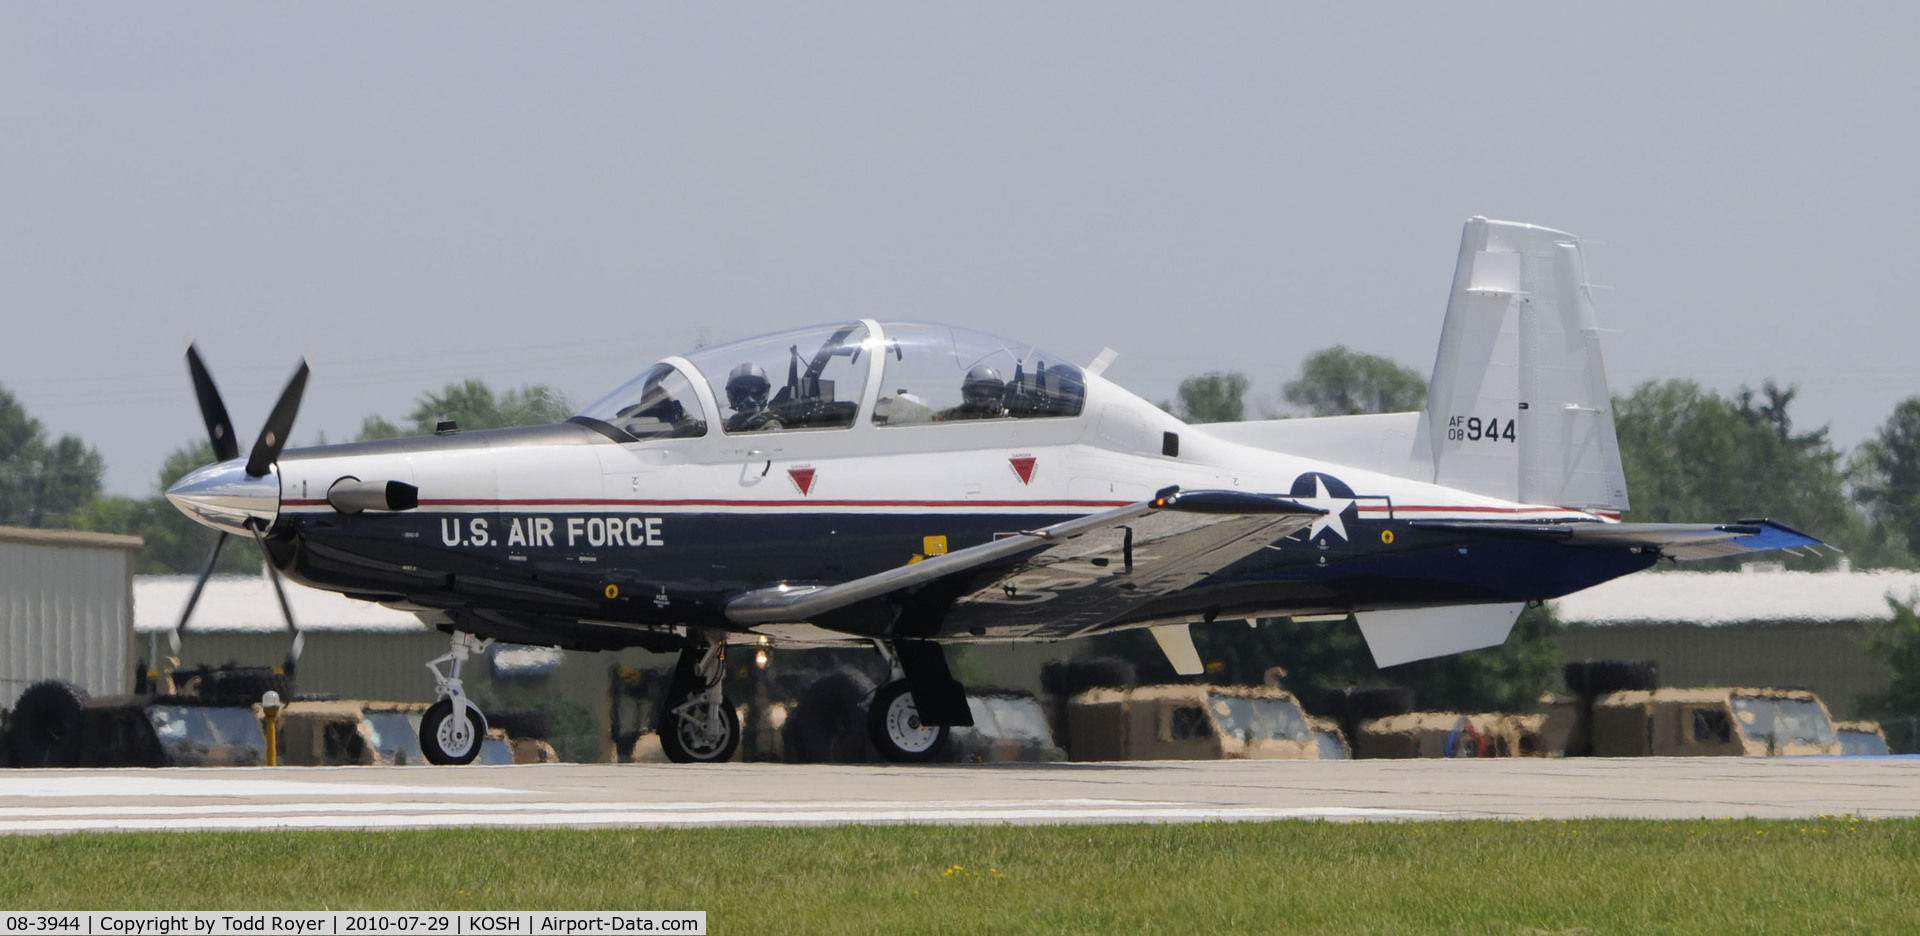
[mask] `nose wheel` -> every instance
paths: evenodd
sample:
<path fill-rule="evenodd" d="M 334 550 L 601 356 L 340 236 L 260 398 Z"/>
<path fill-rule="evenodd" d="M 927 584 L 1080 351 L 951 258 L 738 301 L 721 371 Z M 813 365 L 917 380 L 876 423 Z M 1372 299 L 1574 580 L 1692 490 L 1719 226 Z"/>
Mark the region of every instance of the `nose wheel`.
<path fill-rule="evenodd" d="M 947 726 L 935 726 L 924 724 L 905 680 L 895 680 L 880 687 L 868 708 L 868 726 L 871 740 L 877 750 L 890 761 L 901 763 L 931 762 L 944 753 L 951 735 Z"/>
<path fill-rule="evenodd" d="M 468 705 L 457 715 L 453 699 L 443 699 L 430 707 L 423 716 L 420 731 L 420 738 L 423 754 L 430 763 L 438 765 L 462 765 L 470 763 L 476 758 L 487 729 L 483 718 L 478 710 Z"/>
<path fill-rule="evenodd" d="M 737 750 L 741 737 L 739 716 L 725 697 L 721 685 L 724 672 L 724 644 L 719 638 L 707 638 L 682 650 L 657 729 L 663 752 L 673 763 L 713 763 L 728 761 Z"/>
<path fill-rule="evenodd" d="M 427 663 L 427 668 L 433 673 L 440 699 L 423 714 L 419 731 L 419 739 L 423 754 L 429 763 L 440 765 L 465 765 L 476 760 L 487 731 L 485 719 L 466 697 L 460 675 L 464 663 L 471 654 L 484 651 L 491 641 L 484 641 L 457 630 L 451 636 L 449 653 Z M 449 672 L 443 674 L 438 667 L 445 662 Z"/>

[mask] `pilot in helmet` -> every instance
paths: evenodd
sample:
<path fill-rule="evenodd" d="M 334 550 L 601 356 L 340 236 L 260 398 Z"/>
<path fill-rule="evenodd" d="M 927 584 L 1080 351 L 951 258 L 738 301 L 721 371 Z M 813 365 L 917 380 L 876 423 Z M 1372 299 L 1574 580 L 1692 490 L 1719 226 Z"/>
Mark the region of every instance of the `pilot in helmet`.
<path fill-rule="evenodd" d="M 727 419 L 726 428 L 728 432 L 748 432 L 783 428 L 780 420 L 768 407 L 769 381 L 764 370 L 750 361 L 737 366 L 730 372 L 725 388 L 729 405 L 735 412 Z"/>
<path fill-rule="evenodd" d="M 979 364 L 969 370 L 962 384 L 963 403 L 959 406 L 942 412 L 939 418 L 943 420 L 958 420 L 996 418 L 1008 415 L 1003 401 L 1005 384 L 995 369 L 985 364 Z"/>

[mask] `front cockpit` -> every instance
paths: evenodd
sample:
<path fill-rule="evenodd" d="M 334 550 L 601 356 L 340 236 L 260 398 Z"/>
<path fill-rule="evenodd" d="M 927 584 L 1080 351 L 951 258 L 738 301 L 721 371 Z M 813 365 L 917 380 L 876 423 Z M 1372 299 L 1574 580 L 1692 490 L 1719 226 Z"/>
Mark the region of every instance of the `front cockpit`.
<path fill-rule="evenodd" d="M 800 329 L 702 348 L 661 362 L 581 412 L 576 418 L 624 441 L 777 431 L 847 429 L 859 424 L 888 427 L 1010 419 L 1074 418 L 1082 413 L 1086 397 L 1086 379 L 1081 369 L 1029 345 L 976 331 L 935 324 L 862 320 Z"/>

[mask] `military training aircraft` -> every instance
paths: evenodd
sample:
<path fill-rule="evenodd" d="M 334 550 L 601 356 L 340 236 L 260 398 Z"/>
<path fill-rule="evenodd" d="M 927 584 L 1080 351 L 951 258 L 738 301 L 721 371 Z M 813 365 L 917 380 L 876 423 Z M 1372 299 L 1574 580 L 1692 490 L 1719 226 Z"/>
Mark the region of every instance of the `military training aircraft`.
<path fill-rule="evenodd" d="M 949 727 L 970 724 L 963 687 L 948 673 L 944 643 L 1050 641 L 1147 626 L 1179 673 L 1201 671 L 1189 627 L 1272 617 L 1356 621 L 1380 667 L 1503 643 L 1521 608 L 1670 560 L 1809 546 L 1818 540 L 1766 520 L 1695 524 L 1620 523 L 1628 504 L 1581 247 L 1565 232 L 1475 217 L 1466 224 L 1425 410 L 1414 413 L 1189 425 L 1101 377 L 1112 351 L 1081 367 L 1027 345 L 958 327 L 860 319 L 723 344 L 664 359 L 563 424 L 478 432 L 446 424 L 433 436 L 283 450 L 308 374 L 303 362 L 245 458 L 199 353 L 189 348 L 189 368 L 218 461 L 180 479 L 167 496 L 201 524 L 257 540 L 276 575 L 412 612 L 451 636 L 450 652 L 431 662 L 440 698 L 420 725 L 422 748 L 434 763 L 471 762 L 487 727 L 461 686 L 462 663 L 493 640 L 591 650 L 637 647 L 680 654 L 658 734 L 674 761 L 725 761 L 740 741 L 739 719 L 720 688 L 727 645 L 871 645 L 893 672 L 869 703 L 870 738 L 892 760 L 927 760 L 944 747 Z"/>

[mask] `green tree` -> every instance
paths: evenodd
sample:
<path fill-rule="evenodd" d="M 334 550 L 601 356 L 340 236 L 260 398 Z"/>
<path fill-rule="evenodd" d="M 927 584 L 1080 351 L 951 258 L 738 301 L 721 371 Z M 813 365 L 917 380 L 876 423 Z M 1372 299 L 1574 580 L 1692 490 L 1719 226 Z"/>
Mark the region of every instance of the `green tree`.
<path fill-rule="evenodd" d="M 358 439 L 362 441 L 411 435 L 431 435 L 441 419 L 452 419 L 463 430 L 486 429 L 545 424 L 563 421 L 572 414 L 574 406 L 563 394 L 546 384 L 528 384 L 498 395 L 482 380 L 469 379 L 448 384 L 439 390 L 423 393 L 407 417 L 407 425 L 399 426 L 376 414 L 364 419 Z"/>
<path fill-rule="evenodd" d="M 357 438 L 358 441 L 369 441 L 401 437 L 407 434 L 390 421 L 376 414 L 365 418 Z"/>
<path fill-rule="evenodd" d="M 1388 358 L 1356 352 L 1344 346 L 1335 346 L 1312 353 L 1302 363 L 1301 376 L 1283 386 L 1283 397 L 1290 404 L 1305 410 L 1310 416 L 1332 416 L 1417 411 L 1424 405 L 1428 381 L 1416 370 L 1403 366 Z"/>
<path fill-rule="evenodd" d="M 1174 413 L 1188 423 L 1236 422 L 1245 418 L 1244 398 L 1250 382 L 1245 375 L 1237 372 L 1208 372 L 1182 381 L 1178 389 L 1178 406 Z"/>
<path fill-rule="evenodd" d="M 8 391 L 0 387 L 0 525 L 32 527 L 70 526 L 87 503 L 99 494 L 105 464 L 97 451 L 85 445 L 79 438 L 68 434 L 49 442 L 44 425 L 30 415 Z"/>
<path fill-rule="evenodd" d="M 1795 392 L 1766 381 L 1761 396 L 1746 388 L 1729 399 L 1684 379 L 1642 383 L 1630 396 L 1614 398 L 1616 426 L 1634 521 L 1705 523 L 1763 516 L 1785 523 L 1856 554 L 1856 564 L 1885 564 L 1887 558 L 1875 549 L 1861 518 L 1848 501 L 1839 455 L 1829 442 L 1826 429 L 1795 434 L 1788 411 Z M 1825 550 L 1815 555 L 1779 554 L 1792 568 L 1811 569 L 1830 567 L 1838 557 Z M 1688 564 L 1694 570 L 1737 566 L 1738 558 Z"/>
<path fill-rule="evenodd" d="M 1863 714 L 1882 720 L 1891 746 L 1898 752 L 1913 753 L 1920 744 L 1913 726 L 1920 717 L 1920 616 L 1912 606 L 1889 597 L 1888 602 L 1892 613 L 1889 620 L 1869 623 L 1865 646 L 1866 651 L 1887 664 L 1891 683 L 1886 689 L 1864 694 L 1857 700 L 1857 707 Z"/>
<path fill-rule="evenodd" d="M 1893 413 L 1874 436 L 1861 444 L 1850 461 L 1847 475 L 1853 486 L 1853 499 L 1867 511 L 1867 521 L 1876 545 L 1912 554 L 1920 553 L 1920 397 L 1910 397 L 1897 405 Z"/>

